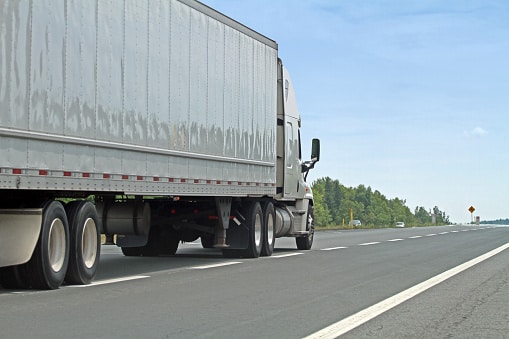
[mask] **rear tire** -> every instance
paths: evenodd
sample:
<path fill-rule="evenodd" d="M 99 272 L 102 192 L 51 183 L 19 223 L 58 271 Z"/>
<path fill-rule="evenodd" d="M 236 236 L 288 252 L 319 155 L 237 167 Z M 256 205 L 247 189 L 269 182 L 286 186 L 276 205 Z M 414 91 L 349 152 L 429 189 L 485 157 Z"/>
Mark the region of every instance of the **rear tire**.
<path fill-rule="evenodd" d="M 66 206 L 70 230 L 70 244 L 69 265 L 65 279 L 67 283 L 74 284 L 89 284 L 95 277 L 100 255 L 100 233 L 98 227 L 98 216 L 94 205 L 88 201 L 74 201 Z"/>
<path fill-rule="evenodd" d="M 69 259 L 69 228 L 66 214 L 64 208 L 60 202 L 56 201 L 48 201 L 43 208 L 43 215 L 40 234 L 35 248 L 31 258 L 26 265 L 30 283 L 33 288 L 40 289 L 57 289 L 62 283 L 65 277 Z"/>
<path fill-rule="evenodd" d="M 314 237 L 314 210 L 312 205 L 309 205 L 308 210 L 307 216 L 306 229 L 309 233 L 305 236 L 296 238 L 296 244 L 298 249 L 301 250 L 310 250 L 312 246 Z"/>
<path fill-rule="evenodd" d="M 272 255 L 275 243 L 275 218 L 276 218 L 274 206 L 272 202 L 268 202 L 263 205 L 262 211 L 263 209 L 263 231 L 262 233 L 263 239 L 262 243 L 261 256 L 270 256 Z"/>
<path fill-rule="evenodd" d="M 248 245 L 246 249 L 242 251 L 242 256 L 246 258 L 256 258 L 260 256 L 263 242 L 262 240 L 263 222 L 263 215 L 260 203 L 256 201 L 252 201 L 244 208 L 242 215 L 246 218 L 245 223 L 248 230 Z"/>

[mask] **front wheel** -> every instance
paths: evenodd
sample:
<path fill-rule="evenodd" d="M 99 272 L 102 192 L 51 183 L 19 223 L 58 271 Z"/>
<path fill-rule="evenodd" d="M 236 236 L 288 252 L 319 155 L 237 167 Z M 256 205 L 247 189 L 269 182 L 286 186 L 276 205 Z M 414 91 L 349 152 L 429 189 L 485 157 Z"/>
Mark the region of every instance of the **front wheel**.
<path fill-rule="evenodd" d="M 308 209 L 306 226 L 306 230 L 309 233 L 305 236 L 296 238 L 296 244 L 298 249 L 301 250 L 310 250 L 312 246 L 314 237 L 314 210 L 312 205 L 309 205 Z"/>

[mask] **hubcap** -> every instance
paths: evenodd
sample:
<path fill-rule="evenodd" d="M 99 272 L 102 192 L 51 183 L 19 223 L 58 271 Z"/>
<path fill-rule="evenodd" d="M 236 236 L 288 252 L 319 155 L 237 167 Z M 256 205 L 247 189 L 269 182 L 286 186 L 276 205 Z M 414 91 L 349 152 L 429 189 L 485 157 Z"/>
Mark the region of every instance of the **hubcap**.
<path fill-rule="evenodd" d="M 84 264 L 88 269 L 92 268 L 96 260 L 97 254 L 97 231 L 95 222 L 92 218 L 88 218 L 85 222 L 82 237 L 82 256 Z"/>
<path fill-rule="evenodd" d="M 255 243 L 256 247 L 259 247 L 261 243 L 262 224 L 261 218 L 259 214 L 256 214 L 254 228 L 255 226 Z"/>
<path fill-rule="evenodd" d="M 66 237 L 64 224 L 59 218 L 54 219 L 50 227 L 48 239 L 48 246 L 49 262 L 51 267 L 54 272 L 59 272 L 62 268 L 65 260 L 66 242 Z"/>
<path fill-rule="evenodd" d="M 270 215 L 268 219 L 267 226 L 268 240 L 268 244 L 271 246 L 274 240 L 274 221 L 272 215 Z"/>

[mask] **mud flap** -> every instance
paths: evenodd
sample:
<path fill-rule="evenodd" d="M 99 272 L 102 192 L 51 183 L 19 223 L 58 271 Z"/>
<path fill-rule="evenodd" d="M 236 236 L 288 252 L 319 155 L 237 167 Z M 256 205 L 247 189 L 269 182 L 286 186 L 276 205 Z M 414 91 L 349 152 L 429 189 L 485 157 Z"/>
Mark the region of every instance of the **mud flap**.
<path fill-rule="evenodd" d="M 238 213 L 238 215 L 232 220 L 230 220 L 229 226 L 226 232 L 226 237 L 229 248 L 233 250 L 238 249 L 245 249 L 248 247 L 249 237 L 249 230 L 245 223 L 240 221 L 245 219 Z"/>

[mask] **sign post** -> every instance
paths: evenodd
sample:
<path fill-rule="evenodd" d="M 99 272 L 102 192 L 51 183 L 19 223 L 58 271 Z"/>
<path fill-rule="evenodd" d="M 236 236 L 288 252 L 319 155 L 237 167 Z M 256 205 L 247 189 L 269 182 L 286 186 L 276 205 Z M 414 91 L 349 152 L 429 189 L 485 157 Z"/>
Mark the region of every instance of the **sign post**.
<path fill-rule="evenodd" d="M 471 223 L 473 223 L 473 213 L 475 210 L 476 209 L 472 206 L 471 205 L 468 209 L 468 210 L 471 214 Z"/>

